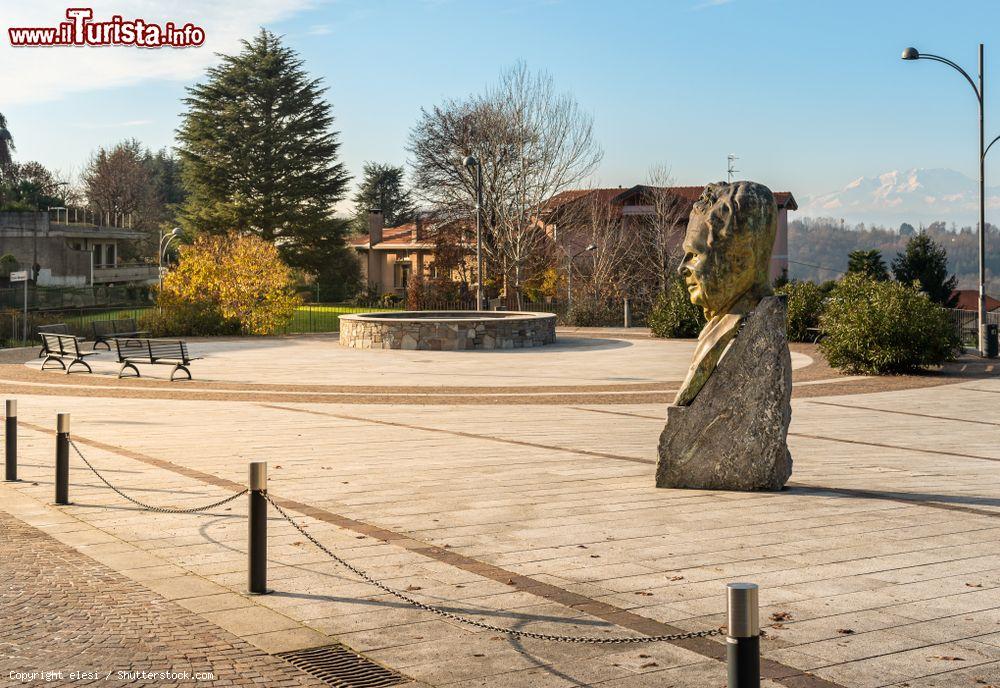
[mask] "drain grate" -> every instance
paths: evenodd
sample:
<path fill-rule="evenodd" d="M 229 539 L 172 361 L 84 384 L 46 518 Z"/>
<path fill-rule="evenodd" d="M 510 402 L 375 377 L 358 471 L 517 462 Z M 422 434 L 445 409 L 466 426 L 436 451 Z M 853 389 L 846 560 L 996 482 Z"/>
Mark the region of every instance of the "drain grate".
<path fill-rule="evenodd" d="M 300 669 L 336 688 L 379 688 L 408 683 L 410 679 L 377 664 L 351 651 L 344 646 L 335 644 L 316 648 L 278 653 L 275 655 L 284 659 Z"/>

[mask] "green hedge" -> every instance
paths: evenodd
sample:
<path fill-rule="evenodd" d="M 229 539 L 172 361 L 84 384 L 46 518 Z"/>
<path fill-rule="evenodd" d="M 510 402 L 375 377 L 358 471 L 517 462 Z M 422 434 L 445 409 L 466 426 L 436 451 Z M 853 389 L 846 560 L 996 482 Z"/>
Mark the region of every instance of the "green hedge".
<path fill-rule="evenodd" d="M 876 282 L 859 275 L 848 275 L 832 290 L 820 322 L 826 338 L 820 342 L 820 348 L 830 365 L 849 373 L 872 374 L 897 374 L 910 372 L 953 359 L 961 348 L 958 334 L 946 311 L 912 286 L 895 282 Z"/>

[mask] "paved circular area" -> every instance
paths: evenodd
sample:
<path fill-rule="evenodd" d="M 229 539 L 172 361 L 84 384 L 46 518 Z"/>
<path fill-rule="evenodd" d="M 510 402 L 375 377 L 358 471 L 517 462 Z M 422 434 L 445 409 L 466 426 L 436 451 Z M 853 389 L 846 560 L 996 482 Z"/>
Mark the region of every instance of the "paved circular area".
<path fill-rule="evenodd" d="M 339 347 L 335 336 L 318 336 L 190 340 L 192 355 L 204 357 L 192 366 L 197 381 L 249 384 L 266 382 L 272 385 L 346 387 L 387 387 L 402 391 L 413 388 L 450 387 L 472 387 L 483 388 L 551 386 L 616 385 L 678 381 L 684 379 L 694 348 L 694 340 L 621 339 L 606 337 L 561 336 L 556 344 L 542 348 L 499 351 L 389 351 L 355 350 Z M 119 368 L 112 353 L 102 352 L 88 359 L 96 375 L 73 374 L 73 380 L 116 376 Z M 141 367 L 144 378 L 162 379 L 168 376 L 170 367 Z M 793 368 L 802 368 L 812 363 L 811 356 L 797 352 L 792 355 Z M 33 370 L 41 369 L 40 359 L 30 359 L 25 364 Z"/>

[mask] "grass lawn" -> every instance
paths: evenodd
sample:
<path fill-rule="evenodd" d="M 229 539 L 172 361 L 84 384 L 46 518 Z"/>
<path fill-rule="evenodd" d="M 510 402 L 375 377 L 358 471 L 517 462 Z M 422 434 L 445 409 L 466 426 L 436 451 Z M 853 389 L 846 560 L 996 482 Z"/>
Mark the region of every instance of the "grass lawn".
<path fill-rule="evenodd" d="M 345 315 L 358 313 L 400 311 L 401 307 L 392 308 L 376 307 L 363 307 L 339 304 L 313 304 L 298 307 L 291 322 L 285 330 L 286 333 L 335 332 L 339 332 L 339 319 L 341 315 Z"/>

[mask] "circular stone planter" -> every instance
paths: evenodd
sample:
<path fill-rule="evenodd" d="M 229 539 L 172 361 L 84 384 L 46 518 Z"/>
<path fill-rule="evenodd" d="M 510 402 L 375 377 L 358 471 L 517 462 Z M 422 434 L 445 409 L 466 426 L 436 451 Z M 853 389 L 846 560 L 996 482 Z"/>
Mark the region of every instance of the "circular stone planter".
<path fill-rule="evenodd" d="M 406 312 L 367 313 L 341 316 L 339 341 L 342 346 L 361 349 L 449 350 L 480 350 L 530 348 L 555 342 L 556 315 L 544 313 L 492 311 L 412 311 Z"/>

